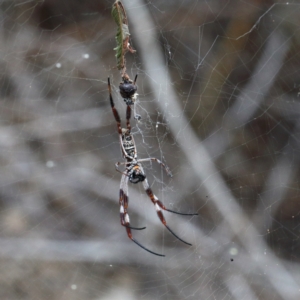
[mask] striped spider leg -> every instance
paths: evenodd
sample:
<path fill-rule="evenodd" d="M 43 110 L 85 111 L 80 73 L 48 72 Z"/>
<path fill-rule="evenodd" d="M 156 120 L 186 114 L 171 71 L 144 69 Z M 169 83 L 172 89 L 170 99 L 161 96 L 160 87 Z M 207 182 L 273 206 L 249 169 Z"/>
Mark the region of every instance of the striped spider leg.
<path fill-rule="evenodd" d="M 147 178 L 146 177 L 142 184 L 146 193 L 151 200 L 152 202 L 155 206 L 156 211 L 159 218 L 162 223 L 177 239 L 186 244 L 191 246 L 193 245 L 183 240 L 176 234 L 175 234 L 173 230 L 171 230 L 166 221 L 162 212 L 162 210 L 181 215 L 191 216 L 198 215 L 198 213 L 183 213 L 171 210 L 165 207 L 161 201 L 157 198 L 151 189 L 148 182 Z M 145 161 L 149 159 L 145 159 L 144 161 Z"/>
<path fill-rule="evenodd" d="M 120 215 L 121 225 L 125 227 L 130 230 L 131 229 L 138 230 L 142 230 L 147 228 L 145 227 L 139 228 L 130 226 L 130 221 L 129 216 L 127 210 L 129 201 L 128 190 L 128 177 L 124 174 L 123 174 L 121 179 L 120 188 L 120 196 L 119 200 L 120 210 Z"/>
<path fill-rule="evenodd" d="M 151 158 L 137 159 L 137 153 L 136 146 L 131 130 L 130 120 L 131 116 L 131 108 L 128 104 L 126 111 L 126 129 L 121 127 L 121 120 L 118 112 L 114 105 L 114 102 L 111 93 L 110 81 L 108 77 L 108 87 L 111 107 L 116 121 L 119 135 L 121 151 L 126 162 L 116 162 L 116 170 L 122 174 L 120 189 L 120 196 L 119 200 L 121 225 L 126 227 L 127 234 L 130 239 L 139 246 L 148 252 L 158 256 L 165 256 L 163 255 L 152 251 L 145 247 L 133 238 L 131 229 L 141 230 L 146 228 L 145 227 L 139 228 L 131 227 L 128 212 L 127 212 L 129 200 L 128 193 L 128 181 L 135 184 L 141 182 L 142 182 L 146 193 L 154 205 L 158 216 L 161 221 L 172 234 L 178 239 L 188 245 L 192 245 L 186 242 L 177 236 L 168 226 L 161 210 L 165 210 L 174 213 L 182 215 L 198 215 L 194 213 L 190 214 L 174 211 L 166 208 L 158 198 L 153 193 L 149 185 L 144 171 L 141 162 L 154 161 L 161 165 L 166 172 L 168 176 L 172 177 L 172 174 L 166 165 L 156 158 Z M 119 165 L 125 165 L 125 170 L 123 171 L 119 170 Z"/>
<path fill-rule="evenodd" d="M 147 227 L 138 228 L 130 226 L 130 221 L 129 216 L 127 211 L 129 199 L 128 194 L 128 176 L 127 176 L 123 174 L 122 177 L 120 187 L 120 201 L 119 199 L 120 205 L 120 213 L 121 225 L 125 227 L 128 236 L 133 242 L 146 251 L 155 255 L 164 257 L 165 255 L 154 252 L 147 248 L 141 244 L 135 239 L 133 238 L 132 234 L 131 229 L 139 230 L 143 230 Z"/>

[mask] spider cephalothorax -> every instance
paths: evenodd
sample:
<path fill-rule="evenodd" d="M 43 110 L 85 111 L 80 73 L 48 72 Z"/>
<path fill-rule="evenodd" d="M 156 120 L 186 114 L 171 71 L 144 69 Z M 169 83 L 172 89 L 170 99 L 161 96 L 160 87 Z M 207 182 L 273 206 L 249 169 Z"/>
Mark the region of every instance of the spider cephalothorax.
<path fill-rule="evenodd" d="M 128 181 L 135 184 L 141 182 L 147 195 L 155 206 L 156 212 L 163 225 L 179 240 L 186 244 L 191 245 L 180 238 L 169 228 L 163 214 L 162 210 L 182 215 L 198 215 L 194 213 L 190 214 L 177 212 L 166 208 L 160 200 L 155 196 L 150 187 L 142 166 L 141 162 L 150 162 L 154 161 L 161 165 L 169 176 L 172 177 L 172 174 L 166 165 L 156 158 L 137 159 L 137 151 L 133 136 L 131 133 L 130 117 L 131 119 L 131 106 L 127 104 L 126 113 L 126 120 L 127 128 L 121 128 L 121 120 L 118 112 L 115 107 L 111 92 L 110 80 L 108 77 L 108 87 L 111 107 L 113 112 L 114 117 L 117 123 L 119 138 L 121 149 L 125 162 L 118 162 L 115 164 L 116 170 L 122 173 L 120 188 L 120 196 L 119 200 L 121 225 L 125 227 L 129 238 L 140 247 L 149 252 L 158 256 L 164 256 L 164 255 L 154 252 L 145 247 L 133 238 L 131 229 L 140 230 L 145 229 L 145 227 L 139 228 L 130 226 L 129 215 L 127 211 L 129 199 L 128 192 Z M 123 171 L 119 170 L 119 165 L 125 165 L 125 170 Z M 123 81 L 122 90 L 124 86 L 124 82 Z M 135 94 L 136 89 L 133 89 Z"/>
<path fill-rule="evenodd" d="M 123 81 L 120 83 L 119 88 L 120 93 L 123 98 L 126 105 L 133 105 L 136 100 L 138 94 L 136 93 L 137 89 L 136 83 L 137 75 L 136 76 L 134 81 L 131 80 L 127 74 L 125 74 L 122 78 Z"/>

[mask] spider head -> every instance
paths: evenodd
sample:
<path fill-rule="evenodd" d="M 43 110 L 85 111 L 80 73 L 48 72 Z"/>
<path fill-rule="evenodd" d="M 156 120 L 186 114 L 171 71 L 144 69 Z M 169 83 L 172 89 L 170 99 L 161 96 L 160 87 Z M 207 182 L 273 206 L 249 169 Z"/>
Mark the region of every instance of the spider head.
<path fill-rule="evenodd" d="M 127 106 L 128 105 L 132 105 L 134 104 L 135 98 L 134 96 L 137 90 L 137 86 L 128 78 L 127 77 L 123 77 L 123 82 L 120 83 L 119 88 L 120 93 L 124 100 Z"/>
<path fill-rule="evenodd" d="M 136 185 L 136 183 L 144 181 L 146 177 L 145 175 L 138 165 L 136 165 L 132 170 L 129 176 L 129 180 L 131 183 L 135 183 Z"/>

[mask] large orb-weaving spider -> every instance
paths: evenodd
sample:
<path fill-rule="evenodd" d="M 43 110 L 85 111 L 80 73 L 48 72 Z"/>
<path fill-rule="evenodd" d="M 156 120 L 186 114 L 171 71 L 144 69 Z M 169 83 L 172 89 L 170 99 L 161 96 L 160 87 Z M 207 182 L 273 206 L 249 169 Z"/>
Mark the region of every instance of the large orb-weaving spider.
<path fill-rule="evenodd" d="M 120 208 L 120 215 L 121 225 L 125 227 L 129 238 L 140 247 L 153 254 L 159 256 L 165 256 L 165 255 L 154 252 L 145 247 L 132 237 L 131 229 L 142 230 L 147 227 L 138 228 L 130 226 L 130 221 L 128 212 L 127 212 L 129 200 L 128 193 L 128 180 L 132 183 L 136 184 L 137 183 L 142 182 L 145 192 L 151 200 L 155 207 L 158 216 L 163 225 L 178 239 L 187 245 L 191 245 L 190 243 L 186 242 L 179 237 L 169 228 L 162 212 L 162 210 L 168 211 L 176 214 L 193 216 L 199 214 L 195 213 L 183 213 L 167 209 L 159 199 L 155 196 L 150 187 L 143 168 L 140 162 L 154 161 L 161 165 L 166 172 L 168 176 L 172 177 L 172 174 L 168 167 L 157 158 L 151 158 L 137 159 L 137 151 L 134 139 L 131 133 L 131 126 L 130 122 L 131 114 L 131 109 L 130 105 L 127 105 L 126 114 L 126 128 L 121 128 L 121 120 L 118 112 L 114 104 L 111 91 L 110 79 L 108 77 L 108 89 L 109 91 L 110 103 L 114 117 L 117 123 L 119 138 L 121 149 L 125 162 L 116 162 L 116 170 L 122 174 L 120 186 L 119 200 Z M 119 168 L 120 165 L 125 165 L 125 170 L 120 172 Z"/>

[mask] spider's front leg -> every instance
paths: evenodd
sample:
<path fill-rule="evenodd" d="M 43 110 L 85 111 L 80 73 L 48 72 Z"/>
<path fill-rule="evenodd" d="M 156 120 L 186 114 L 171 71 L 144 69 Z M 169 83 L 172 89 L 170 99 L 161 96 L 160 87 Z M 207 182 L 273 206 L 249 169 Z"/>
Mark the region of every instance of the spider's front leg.
<path fill-rule="evenodd" d="M 116 108 L 115 107 L 115 106 L 112 95 L 110 80 L 109 76 L 108 79 L 108 89 L 109 93 L 110 103 L 114 117 L 117 123 L 118 131 L 119 135 L 122 135 L 121 120 L 118 112 Z"/>
<path fill-rule="evenodd" d="M 131 126 L 130 122 L 131 114 L 131 108 L 128 104 L 126 111 L 126 124 L 127 128 L 131 133 Z"/>

